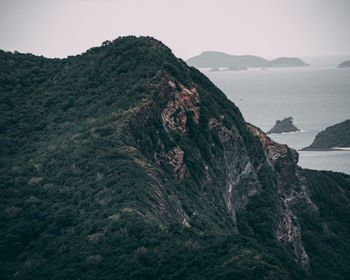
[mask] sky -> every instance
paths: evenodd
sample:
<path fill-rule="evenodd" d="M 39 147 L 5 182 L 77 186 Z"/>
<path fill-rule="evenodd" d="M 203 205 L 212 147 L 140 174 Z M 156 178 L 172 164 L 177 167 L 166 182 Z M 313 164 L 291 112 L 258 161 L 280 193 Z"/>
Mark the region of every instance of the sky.
<path fill-rule="evenodd" d="M 220 51 L 237 55 L 250 54 L 270 58 L 282 56 L 350 55 L 350 0 L 178 0 L 174 1 L 166 0 L 0 0 L 0 50 L 26 52 L 49 57 L 64 57 L 81 53 L 93 46 L 99 46 L 104 40 L 113 40 L 119 36 L 134 35 L 139 36 L 143 35 L 152 36 L 161 41 L 173 50 L 174 54 L 183 59 L 187 59 L 204 51 Z"/>

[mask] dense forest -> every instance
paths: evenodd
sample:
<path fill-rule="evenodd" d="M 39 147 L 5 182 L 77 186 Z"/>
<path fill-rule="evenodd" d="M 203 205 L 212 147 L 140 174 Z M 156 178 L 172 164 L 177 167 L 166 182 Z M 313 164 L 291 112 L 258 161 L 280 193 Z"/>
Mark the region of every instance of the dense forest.
<path fill-rule="evenodd" d="M 63 59 L 49 59 L 28 54 L 0 51 L 0 141 L 1 145 L 0 172 L 0 279 L 314 279 L 347 279 L 350 274 L 349 240 L 350 236 L 350 176 L 338 173 L 303 170 L 297 166 L 297 153 L 288 147 L 274 142 L 257 128 L 245 122 L 238 108 L 200 72 L 174 56 L 169 48 L 153 38 L 129 36 L 108 41 L 81 54 Z"/>

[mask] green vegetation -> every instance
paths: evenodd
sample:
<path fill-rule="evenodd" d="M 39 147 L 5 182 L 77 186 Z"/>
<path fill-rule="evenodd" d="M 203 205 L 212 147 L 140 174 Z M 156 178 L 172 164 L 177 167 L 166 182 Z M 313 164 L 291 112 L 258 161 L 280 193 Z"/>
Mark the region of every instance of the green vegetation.
<path fill-rule="evenodd" d="M 346 121 L 339 123 L 329 127 L 317 134 L 313 142 L 309 147 L 303 148 L 303 150 L 324 150 L 331 149 L 335 147 L 350 147 L 350 120 L 346 120 Z"/>
<path fill-rule="evenodd" d="M 347 279 L 350 274 L 350 257 L 348 253 L 350 249 L 349 239 L 350 229 L 350 190 L 349 186 L 350 182 L 350 176 L 345 174 L 329 172 L 321 172 L 310 170 L 304 170 L 303 172 L 308 181 L 312 199 L 319 209 L 320 217 L 317 217 L 305 209 L 299 209 L 299 216 L 302 223 L 303 240 L 310 257 L 314 279 Z"/>
<path fill-rule="evenodd" d="M 199 71 L 189 67 L 160 42 L 152 38 L 123 37 L 89 50 L 81 55 L 60 60 L 0 51 L 0 96 L 1 100 L 0 137 L 1 148 L 0 181 L 0 279 L 305 279 L 307 274 L 295 260 L 294 249 L 290 243 L 276 241 L 276 230 L 280 221 L 280 175 L 269 163 L 259 140 L 250 133 L 237 107 Z M 322 223 L 326 223 L 334 235 L 322 233 L 318 221 L 295 208 L 302 222 L 304 246 L 310 256 L 313 279 L 344 279 L 350 263 L 345 242 L 349 235 L 347 208 L 350 188 L 349 177 L 339 174 L 304 171 L 310 181 L 312 196 L 320 210 Z M 195 121 L 193 109 L 185 112 L 187 134 L 165 128 L 161 115 L 175 92 L 181 92 L 181 87 L 196 88 L 200 99 L 199 120 Z M 243 175 L 235 186 L 237 223 L 225 199 L 228 174 L 232 169 Z M 187 167 L 184 179 L 174 172 L 174 167 L 167 157 L 176 149 L 183 151 L 183 166 Z M 247 199 L 245 194 L 248 188 L 256 188 L 256 193 Z M 183 113 L 179 108 L 172 115 L 176 120 Z M 217 127 L 209 127 L 212 119 L 217 120 Z M 174 89 L 168 84 L 169 80 L 175 84 Z M 329 246 L 323 251 L 325 241 Z M 250 171 L 252 176 L 243 176 Z"/>

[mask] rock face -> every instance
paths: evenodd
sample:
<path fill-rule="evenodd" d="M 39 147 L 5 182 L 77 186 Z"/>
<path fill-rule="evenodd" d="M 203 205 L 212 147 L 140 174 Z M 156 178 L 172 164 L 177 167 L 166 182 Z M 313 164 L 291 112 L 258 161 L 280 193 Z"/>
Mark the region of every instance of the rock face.
<path fill-rule="evenodd" d="M 342 63 L 337 67 L 339 68 L 346 68 L 350 67 L 350 60 L 348 61 L 346 61 Z"/>
<path fill-rule="evenodd" d="M 0 272 L 3 279 L 73 279 L 345 279 L 349 273 L 350 261 L 348 257 L 350 233 L 349 225 L 350 177 L 342 174 L 304 170 L 297 166 L 298 153 L 287 146 L 276 143 L 257 127 L 246 123 L 237 107 L 201 73 L 175 57 L 167 47 L 153 38 L 124 37 L 92 49 L 81 55 L 63 60 L 51 60 L 33 56 L 0 52 L 0 86 L 3 114 L 0 133 L 1 150 L 0 181 L 2 185 L 0 213 Z"/>
<path fill-rule="evenodd" d="M 293 125 L 293 118 L 291 117 L 289 117 L 282 120 L 277 120 L 276 123 L 273 128 L 270 129 L 267 133 L 269 134 L 274 133 L 278 133 L 291 132 L 300 131 L 298 128 Z"/>
<path fill-rule="evenodd" d="M 317 134 L 312 144 L 307 147 L 301 150 L 328 150 L 336 148 L 350 148 L 350 120 L 345 121 L 328 127 L 324 130 Z"/>
<path fill-rule="evenodd" d="M 311 200 L 305 177 L 302 176 L 297 165 L 298 159 L 298 154 L 295 150 L 291 149 L 286 145 L 282 145 L 272 140 L 263 132 L 259 129 L 249 124 L 248 127 L 255 136 L 259 137 L 270 165 L 278 172 L 278 191 L 281 197 L 280 204 L 280 211 L 281 216 L 280 221 L 276 230 L 276 237 L 281 242 L 291 243 L 293 246 L 295 255 L 299 263 L 307 273 L 310 273 L 310 262 L 309 257 L 303 245 L 301 235 L 301 227 L 292 207 L 296 204 L 306 208 L 317 216 L 319 215 L 317 206 Z"/>

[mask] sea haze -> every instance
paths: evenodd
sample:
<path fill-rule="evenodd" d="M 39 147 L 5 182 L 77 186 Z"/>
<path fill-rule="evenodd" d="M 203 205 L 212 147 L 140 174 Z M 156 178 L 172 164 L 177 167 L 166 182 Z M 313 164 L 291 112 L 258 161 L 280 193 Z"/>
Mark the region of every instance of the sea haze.
<path fill-rule="evenodd" d="M 246 121 L 252 123 L 267 132 L 277 121 L 291 115 L 294 119 L 294 123 L 302 132 L 269 135 L 275 140 L 296 149 L 300 149 L 311 144 L 317 133 L 329 126 L 350 118 L 350 69 L 339 69 L 335 63 L 326 65 L 321 63 L 328 60 L 323 59 L 319 64 L 315 63 L 311 67 L 251 69 L 242 71 L 231 71 L 211 72 L 207 69 L 201 69 L 240 109 Z M 300 156 L 299 165 L 306 168 L 344 172 L 350 174 L 350 151 L 333 151 L 313 152 L 299 151 Z"/>

